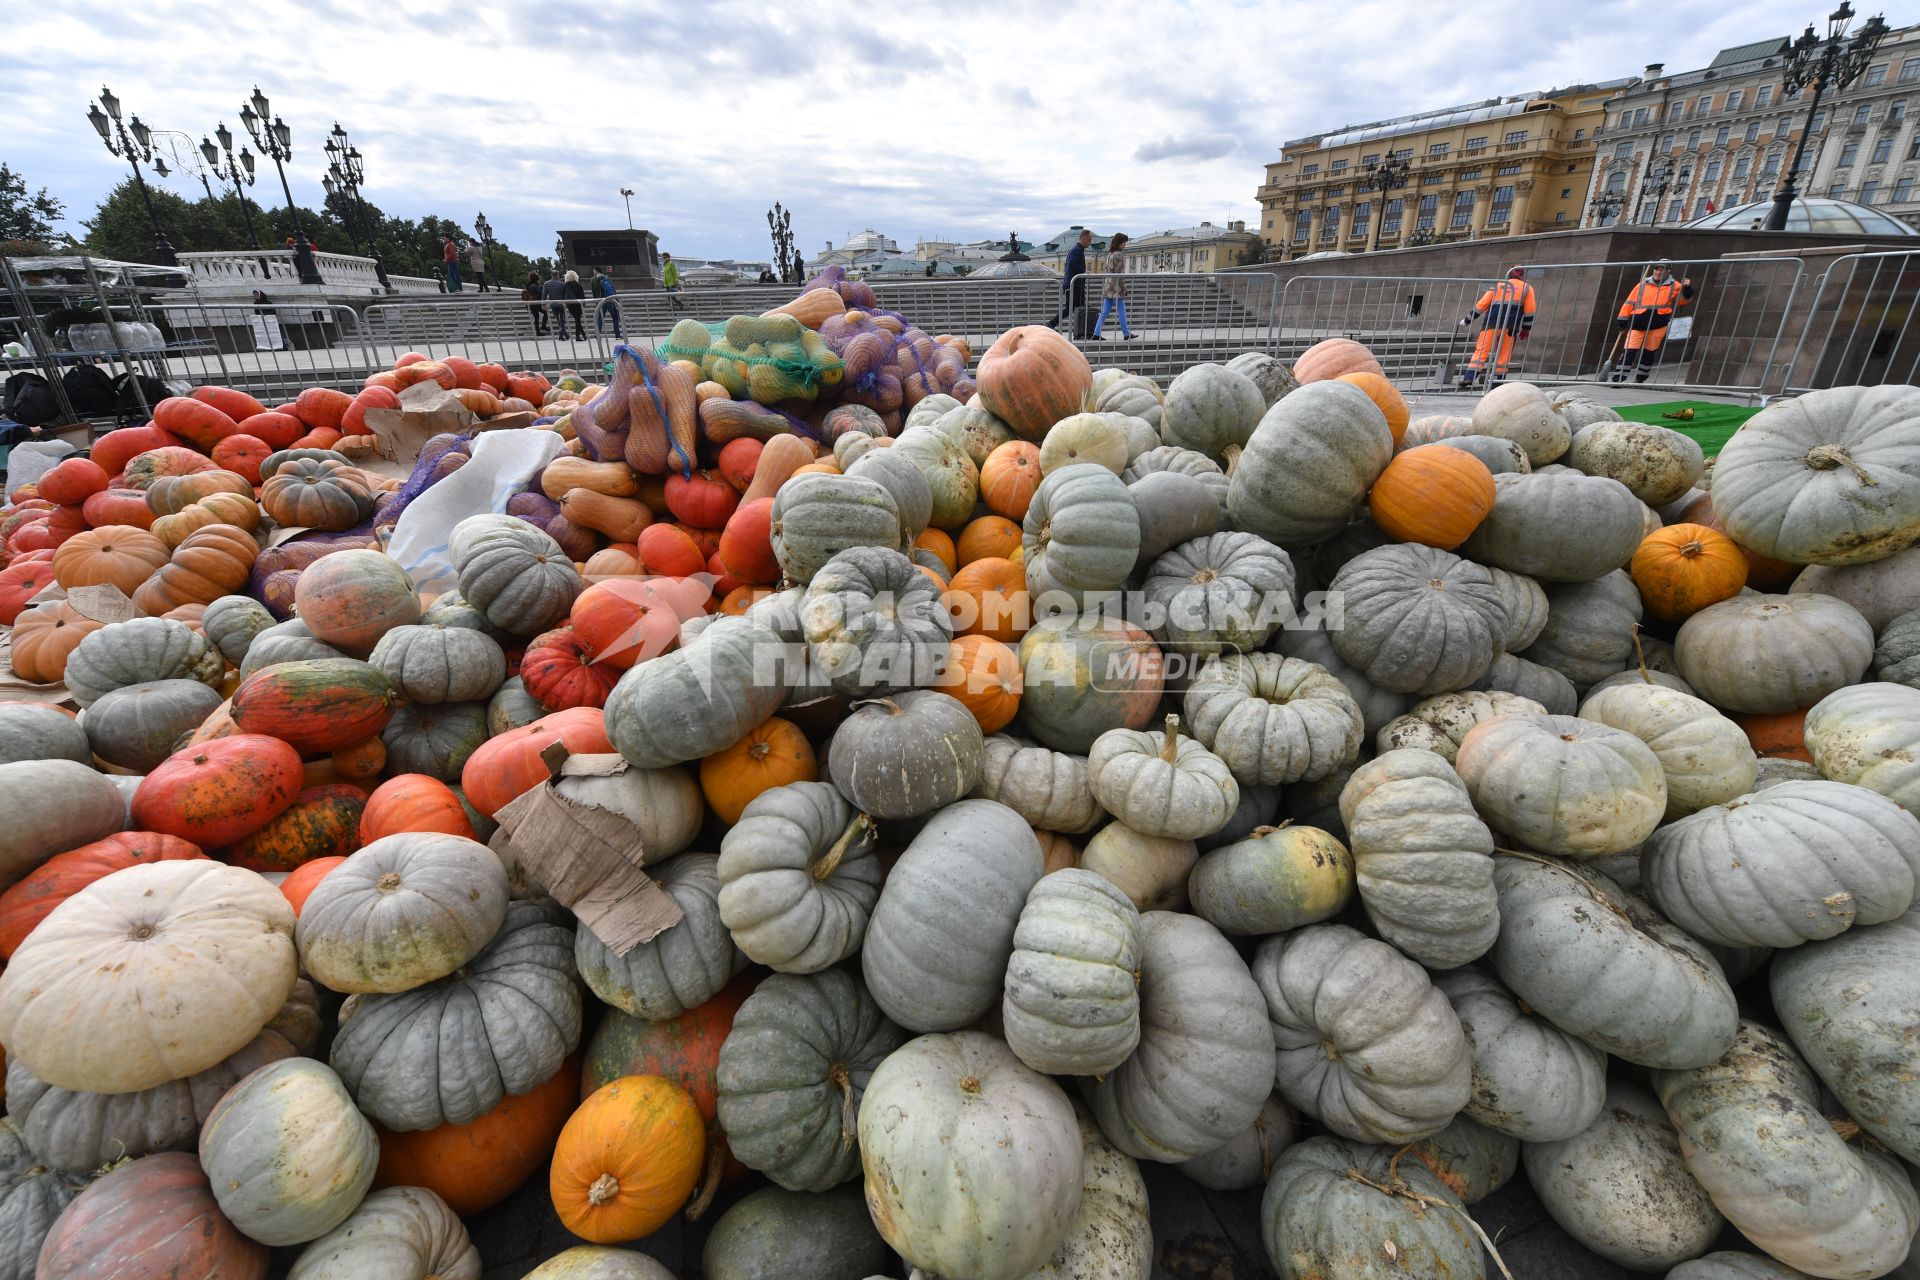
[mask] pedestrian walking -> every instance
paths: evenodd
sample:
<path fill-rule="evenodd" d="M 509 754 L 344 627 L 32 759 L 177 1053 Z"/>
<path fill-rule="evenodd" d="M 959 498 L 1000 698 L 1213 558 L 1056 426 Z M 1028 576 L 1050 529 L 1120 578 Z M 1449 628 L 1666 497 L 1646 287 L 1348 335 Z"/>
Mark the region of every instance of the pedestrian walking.
<path fill-rule="evenodd" d="M 673 261 L 670 253 L 663 253 L 662 258 L 663 265 L 661 278 L 664 291 L 668 294 L 671 309 L 677 311 L 686 310 L 685 306 L 678 297 L 680 282 L 678 267 Z"/>
<path fill-rule="evenodd" d="M 583 300 L 586 296 L 585 289 L 579 279 L 577 271 L 568 270 L 564 276 L 563 294 L 568 299 L 567 309 L 572 319 L 575 340 L 584 340 Z"/>
<path fill-rule="evenodd" d="M 1129 238 L 1125 233 L 1115 233 L 1110 239 L 1107 249 L 1102 305 L 1092 333 L 1093 340 L 1103 340 L 1104 327 L 1110 312 L 1116 313 L 1124 340 L 1134 340 L 1139 336 L 1131 330 L 1126 309 L 1123 286 L 1125 263 L 1124 250 Z"/>
<path fill-rule="evenodd" d="M 1066 255 L 1062 288 L 1062 330 L 1075 338 L 1089 337 L 1085 294 L 1086 252 L 1092 241 L 1092 232 L 1083 229 Z"/>
<path fill-rule="evenodd" d="M 565 287 L 559 271 L 556 267 L 541 287 L 541 295 L 552 318 L 553 326 L 563 340 L 567 335 L 564 301 Z"/>
<path fill-rule="evenodd" d="M 542 291 L 542 282 L 536 270 L 529 273 L 521 294 L 523 301 L 529 304 L 527 308 L 533 320 L 535 336 L 541 336 L 550 332 L 545 308 L 541 305 Z"/>
<path fill-rule="evenodd" d="M 1616 318 L 1616 327 L 1623 332 L 1623 349 L 1614 363 L 1610 381 L 1623 383 L 1631 372 L 1636 383 L 1645 383 L 1659 362 L 1661 351 L 1676 310 L 1691 303 L 1695 294 L 1690 278 L 1674 279 L 1668 261 L 1663 259 L 1630 291 Z"/>
<path fill-rule="evenodd" d="M 1469 326 L 1478 318 L 1482 326 L 1473 352 L 1461 376 L 1460 389 L 1472 390 L 1492 362 L 1493 370 L 1487 385 L 1499 384 L 1505 378 L 1515 344 L 1528 338 L 1535 319 L 1537 301 L 1534 289 L 1524 279 L 1525 269 L 1516 265 L 1509 270 L 1505 279 L 1483 292 L 1468 315 L 1459 322 L 1461 327 Z"/>
<path fill-rule="evenodd" d="M 446 285 L 449 292 L 463 292 L 460 270 L 460 258 L 458 245 L 450 235 L 440 235 L 443 265 L 446 275 Z"/>
<path fill-rule="evenodd" d="M 601 300 L 596 307 L 596 336 L 603 332 L 605 321 L 611 317 L 616 340 L 622 340 L 620 305 L 614 299 L 616 291 L 613 280 L 603 268 L 596 272 L 591 281 L 593 296 Z"/>
<path fill-rule="evenodd" d="M 476 241 L 471 241 L 466 243 L 466 252 L 469 272 L 476 282 L 480 292 L 487 292 L 490 288 L 487 274 L 487 265 L 483 243 Z"/>

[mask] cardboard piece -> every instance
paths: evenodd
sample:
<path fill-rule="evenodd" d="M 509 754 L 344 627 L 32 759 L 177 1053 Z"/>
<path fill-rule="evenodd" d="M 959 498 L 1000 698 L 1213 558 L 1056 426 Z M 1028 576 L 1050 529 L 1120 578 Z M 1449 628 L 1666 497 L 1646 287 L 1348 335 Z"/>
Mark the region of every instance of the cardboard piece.
<path fill-rule="evenodd" d="M 66 600 L 73 609 L 84 617 L 107 625 L 132 620 L 141 615 L 132 601 L 115 586 L 109 584 L 71 588 L 66 593 Z"/>
<path fill-rule="evenodd" d="M 494 815 L 526 873 L 569 909 L 618 957 L 680 923 L 682 908 L 643 870 L 641 834 L 627 817 L 562 793 L 556 785 L 567 776 L 612 776 L 631 767 L 620 755 L 570 756 L 564 744 L 555 742 L 541 754 L 551 774 L 548 781 L 522 794 Z"/>
<path fill-rule="evenodd" d="M 372 408 L 365 415 L 368 428 L 375 441 L 374 454 L 358 461 L 357 466 L 374 474 L 406 479 L 427 440 L 436 435 L 526 428 L 533 424 L 535 415 L 525 412 L 501 414 L 482 420 L 455 395 L 432 382 L 423 382 L 399 392 L 400 409 Z"/>

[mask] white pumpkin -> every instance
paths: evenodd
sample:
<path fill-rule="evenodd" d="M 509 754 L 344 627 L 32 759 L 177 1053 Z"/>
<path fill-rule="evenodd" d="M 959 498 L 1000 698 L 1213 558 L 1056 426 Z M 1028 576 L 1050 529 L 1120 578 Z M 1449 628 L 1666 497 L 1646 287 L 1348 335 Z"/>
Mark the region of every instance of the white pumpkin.
<path fill-rule="evenodd" d="M 1454 764 L 1480 812 L 1495 829 L 1509 833 L 1533 849 L 1572 856 L 1599 856 L 1635 847 L 1654 830 L 1666 808 L 1666 782 L 1658 759 L 1644 742 L 1623 730 L 1569 716 L 1506 716 L 1479 725 L 1464 737 Z"/>
<path fill-rule="evenodd" d="M 1626 731 L 1647 744 L 1661 765 L 1668 795 L 1664 821 L 1673 821 L 1707 806 L 1727 802 L 1751 790 L 1758 760 L 1745 731 L 1702 699 L 1657 684 L 1639 680 L 1636 672 L 1633 679 L 1591 693 L 1580 709 L 1579 717 Z"/>
<path fill-rule="evenodd" d="M 1824 778 L 1849 783 L 1880 793 L 1912 812 L 1920 806 L 1920 690 L 1886 681 L 1849 686 L 1829 694 L 1808 711 L 1804 724 L 1804 744 Z"/>
<path fill-rule="evenodd" d="M 1148 1280 L 1153 1260 L 1153 1239 L 1149 1217 L 1147 1190 L 1136 1161 L 1109 1144 L 1089 1115 L 1077 1107 L 1083 1150 L 1083 1183 L 1079 1207 L 1064 1239 L 1047 1262 L 1024 1280 L 1088 1280 L 1089 1276 L 1109 1280 Z"/>
<path fill-rule="evenodd" d="M 248 1044 L 284 1006 L 297 978 L 292 909 L 277 889 L 257 874 L 209 859 L 138 864 L 96 881 L 57 906 L 18 947 L 0 981 L 0 1043 L 42 1081 L 61 1088 L 94 1093 L 128 1093 L 148 1089 L 207 1070 Z"/>

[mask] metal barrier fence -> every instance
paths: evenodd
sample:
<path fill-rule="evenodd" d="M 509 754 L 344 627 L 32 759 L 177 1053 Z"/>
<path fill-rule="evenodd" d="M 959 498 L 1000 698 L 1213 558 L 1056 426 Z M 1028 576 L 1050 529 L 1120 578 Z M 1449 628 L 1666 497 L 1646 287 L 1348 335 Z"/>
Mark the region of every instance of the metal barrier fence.
<path fill-rule="evenodd" d="M 1920 251 L 1847 254 L 1834 259 L 1820 279 L 1803 293 L 1804 304 L 1787 313 L 1782 322 L 1783 349 L 1777 364 L 1781 392 L 1791 394 L 1839 385 L 1920 382 Z"/>
<path fill-rule="evenodd" d="M 1290 278 L 1280 296 L 1279 354 L 1291 356 L 1326 336 L 1349 336 L 1370 346 L 1393 381 L 1406 389 L 1430 389 L 1459 379 L 1470 367 L 1482 328 L 1474 308 L 1499 279 L 1369 276 L 1318 274 Z M 1690 279 L 1694 298 L 1674 314 L 1689 323 L 1671 330 L 1645 380 L 1679 390 L 1715 390 L 1762 396 L 1777 388 L 1783 317 L 1792 315 L 1804 272 L 1800 259 L 1755 257 L 1671 264 L 1676 277 Z M 1530 338 L 1515 342 L 1507 378 L 1547 384 L 1605 380 L 1624 355 L 1626 334 L 1617 326 L 1618 311 L 1647 273 L 1650 263 L 1528 264 L 1525 279 L 1534 292 L 1536 310 Z M 1498 342 L 1489 344 L 1488 366 L 1498 363 Z"/>

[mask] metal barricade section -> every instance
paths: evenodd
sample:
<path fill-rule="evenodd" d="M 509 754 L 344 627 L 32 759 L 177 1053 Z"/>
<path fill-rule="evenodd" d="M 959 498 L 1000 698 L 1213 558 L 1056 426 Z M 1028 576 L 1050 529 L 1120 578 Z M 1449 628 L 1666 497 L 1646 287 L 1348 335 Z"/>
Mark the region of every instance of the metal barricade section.
<path fill-rule="evenodd" d="M 1132 371 L 1166 377 L 1203 362 L 1223 362 L 1249 350 L 1282 355 L 1278 322 L 1283 309 L 1279 278 L 1265 274 L 1089 273 L 1082 278 L 1087 321 L 1099 331 L 1076 341 L 1095 367 L 1124 367 Z M 1125 305 L 1126 323 L 1136 336 L 1129 341 L 1122 332 L 1118 306 L 1107 306 L 1110 282 Z M 1099 325 L 1103 311 L 1109 312 L 1104 325 Z"/>
<path fill-rule="evenodd" d="M 1342 336 L 1366 345 L 1380 362 L 1385 376 L 1403 390 L 1430 390 L 1458 378 L 1473 349 L 1477 327 L 1459 324 L 1492 282 L 1468 278 L 1315 274 L 1288 279 L 1280 295 L 1276 354 L 1290 361 L 1319 341 Z"/>
<path fill-rule="evenodd" d="M 1777 359 L 1778 389 L 1788 395 L 1834 386 L 1916 382 L 1920 377 L 1920 267 L 1920 252 L 1896 251 L 1835 257 L 1817 282 L 1802 292 L 1802 302 L 1783 317 L 1781 352 Z"/>

